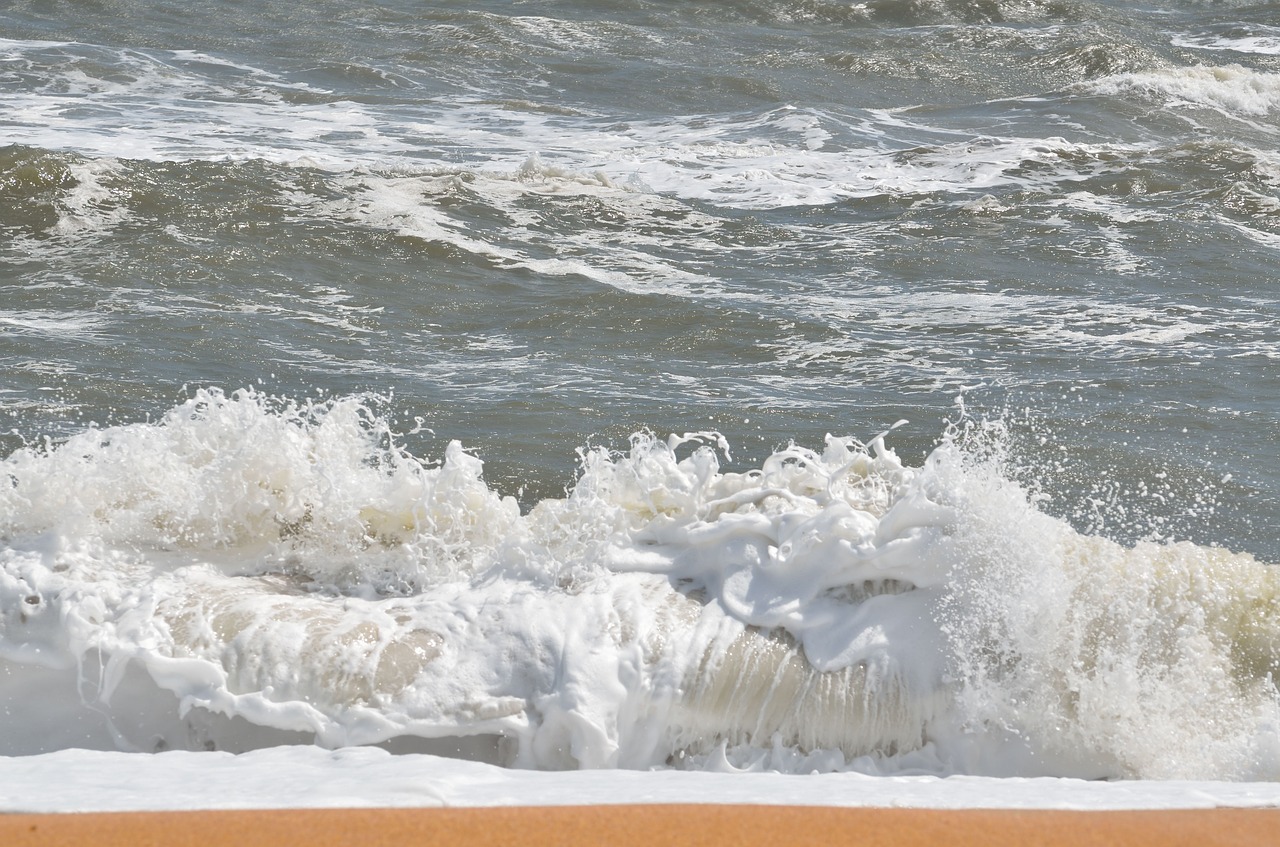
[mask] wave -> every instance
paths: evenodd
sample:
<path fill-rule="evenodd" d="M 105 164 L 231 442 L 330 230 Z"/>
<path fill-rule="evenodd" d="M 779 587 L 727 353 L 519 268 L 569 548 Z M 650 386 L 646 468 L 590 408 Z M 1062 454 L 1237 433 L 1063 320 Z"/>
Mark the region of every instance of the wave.
<path fill-rule="evenodd" d="M 829 437 L 823 451 L 787 446 L 747 473 L 721 470 L 728 447 L 716 433 L 633 437 L 629 451 L 584 450 L 578 482 L 563 498 L 542 500 L 527 511 L 485 485 L 481 461 L 454 442 L 435 464 L 405 452 L 376 399 L 355 396 L 307 404 L 204 389 L 156 422 L 87 430 L 65 441 L 21 448 L 0 463 L 0 701 L 10 710 L 0 747 L 7 755 L 68 747 L 242 750 L 282 743 L 381 744 L 393 750 L 438 752 L 521 767 L 740 767 L 988 774 L 1275 779 L 1280 776 L 1280 709 L 1272 679 L 1280 653 L 1278 572 L 1246 555 L 1186 543 L 1125 546 L 1081 534 L 1037 509 L 1035 495 L 1012 480 L 1001 425 L 963 421 L 950 429 L 921 467 L 906 467 L 884 441 Z"/>
<path fill-rule="evenodd" d="M 1280 55 L 1280 28 L 1259 24 L 1248 24 L 1243 22 L 1231 25 L 1211 27 L 1202 31 L 1176 35 L 1170 42 L 1176 46 L 1190 49 L 1212 51 L 1224 51 L 1245 54 Z"/>
<path fill-rule="evenodd" d="M 1086 84 L 1095 93 L 1109 96 L 1130 92 L 1137 92 L 1166 101 L 1172 106 L 1187 106 L 1214 110 L 1228 116 L 1264 117 L 1280 109 L 1280 75 L 1231 64 L 1220 66 L 1199 65 L 1121 74 Z"/>

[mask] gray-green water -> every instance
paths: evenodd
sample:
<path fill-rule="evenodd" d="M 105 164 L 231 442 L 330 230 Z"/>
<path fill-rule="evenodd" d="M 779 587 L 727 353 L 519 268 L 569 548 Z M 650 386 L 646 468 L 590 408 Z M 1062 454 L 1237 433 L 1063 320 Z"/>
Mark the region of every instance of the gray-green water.
<path fill-rule="evenodd" d="M 33 439 L 160 417 L 200 387 L 251 387 L 291 399 L 377 392 L 413 454 L 432 459 L 454 438 L 485 459 L 488 484 L 529 504 L 564 491 L 584 444 L 623 444 L 632 431 L 720 430 L 747 467 L 789 440 L 817 446 L 826 432 L 867 438 L 905 418 L 889 443 L 914 462 L 934 445 L 961 392 L 971 414 L 1006 418 L 1023 478 L 1050 495 L 1043 508 L 1116 539 L 1181 537 L 1280 558 L 1280 326 L 1275 284 L 1280 241 L 1280 16 L 1274 5 L 1182 2 L 822 2 L 212 3 L 5 2 L 0 13 L 0 456 Z"/>

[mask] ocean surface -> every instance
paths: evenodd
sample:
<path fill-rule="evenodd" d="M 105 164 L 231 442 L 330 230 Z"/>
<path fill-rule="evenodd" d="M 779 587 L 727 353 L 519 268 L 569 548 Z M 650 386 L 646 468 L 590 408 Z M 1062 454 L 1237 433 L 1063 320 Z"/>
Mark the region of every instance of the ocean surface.
<path fill-rule="evenodd" d="M 301 768 L 317 750 L 359 746 L 529 770 L 617 769 L 1280 782 L 1280 350 L 1280 7 L 1235 2 L 1034 0 L 407 2 L 9 2 L 0 3 L 0 760 L 45 756 L 54 774 L 75 750 L 231 755 L 294 744 Z"/>

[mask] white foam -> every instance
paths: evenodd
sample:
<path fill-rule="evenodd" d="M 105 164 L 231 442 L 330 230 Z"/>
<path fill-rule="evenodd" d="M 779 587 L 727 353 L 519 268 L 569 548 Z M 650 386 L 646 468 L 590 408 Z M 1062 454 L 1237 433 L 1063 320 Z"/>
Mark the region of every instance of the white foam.
<path fill-rule="evenodd" d="M 16 718 L 0 736 L 7 754 L 73 746 L 149 751 L 169 748 L 246 750 L 280 743 L 450 745 L 482 761 L 551 769 L 673 766 L 1112 777 L 1274 779 L 1280 776 L 1280 708 L 1271 682 L 1276 574 L 1249 557 L 1188 545 L 1122 546 L 1078 534 L 1034 509 L 1034 499 L 1003 472 L 999 426 L 951 433 L 920 468 L 907 468 L 878 440 L 829 439 L 823 452 L 785 448 L 748 473 L 721 472 L 712 433 L 660 439 L 638 434 L 627 454 L 588 451 L 574 491 L 524 513 L 483 484 L 480 461 L 453 444 L 437 467 L 406 454 L 368 398 L 303 405 L 204 390 L 157 422 L 85 432 L 56 447 L 22 449 L 0 463 L 0 699 Z"/>
<path fill-rule="evenodd" d="M 1214 66 L 1199 65 L 1190 67 L 1178 67 L 1112 76 L 1088 84 L 1084 87 L 1098 94 L 1111 95 L 1134 91 L 1156 96 L 1175 106 L 1188 106 L 1212 109 L 1227 115 L 1256 117 L 1270 114 L 1280 108 L 1280 75 L 1251 69 L 1236 65 Z"/>
<path fill-rule="evenodd" d="M 129 219 L 129 212 L 118 193 L 112 190 L 109 184 L 112 179 L 121 175 L 122 169 L 117 161 L 111 158 L 67 163 L 67 172 L 72 181 L 55 203 L 59 213 L 58 221 L 48 230 L 51 234 L 74 237 L 108 231 Z"/>
<path fill-rule="evenodd" d="M 654 217 L 675 212 L 684 220 L 690 240 L 697 239 L 705 251 L 720 252 L 713 239 L 722 223 L 657 195 L 639 194 L 615 186 L 602 173 L 583 174 L 549 166 L 534 154 L 512 172 L 359 173 L 340 178 L 345 198 L 320 204 L 315 213 L 355 220 L 371 227 L 457 248 L 506 268 L 525 268 L 550 277 L 578 276 L 605 286 L 633 293 L 739 300 L 758 300 L 759 294 L 734 291 L 711 276 L 690 270 L 656 254 L 664 245 L 662 236 L 642 234 Z M 528 199 L 544 196 L 592 198 L 606 207 L 616 218 L 637 224 L 624 234 L 586 229 L 575 232 L 546 234 L 536 214 L 528 211 Z M 459 190 L 478 193 L 510 223 L 492 225 L 481 232 L 454 217 L 437 201 Z"/>
<path fill-rule="evenodd" d="M 110 321 L 104 316 L 90 312 L 53 312 L 38 310 L 0 310 L 0 325 L 4 325 L 14 332 L 38 334 L 50 337 L 74 338 L 83 341 L 92 341 L 97 340 Z"/>
<path fill-rule="evenodd" d="M 1241 53 L 1263 55 L 1280 55 L 1280 28 L 1261 26 L 1256 27 L 1257 34 L 1235 36 L 1219 35 L 1207 33 L 1201 34 L 1185 34 L 1174 36 L 1170 43 L 1175 46 L 1212 51 L 1227 51 Z"/>
<path fill-rule="evenodd" d="M 954 809 L 979 808 L 1092 810 L 1216 808 L 1269 808 L 1280 802 L 1280 790 L 1275 783 L 1227 783 L 1203 781 L 1145 781 L 1109 782 L 1066 779 L 1001 779 L 959 776 L 868 776 L 854 773 L 797 775 L 666 771 L 561 772 L 512 771 L 478 763 L 427 756 L 392 756 L 381 750 L 366 748 L 327 751 L 307 746 L 269 748 L 244 754 L 169 752 L 153 756 L 76 750 L 22 758 L 0 758 L 0 811 L 29 813 L 214 809 L 413 807 L 480 807 L 650 803 L 664 804 L 703 803 L 767 805 Z"/>
<path fill-rule="evenodd" d="M 1223 216 L 1217 216 L 1217 222 L 1239 233 L 1260 246 L 1270 250 L 1280 250 L 1280 235 L 1253 227 L 1227 218 Z"/>
<path fill-rule="evenodd" d="M 540 178 L 543 190 L 582 191 L 593 181 L 625 191 L 641 191 L 747 210 L 828 204 L 863 197 L 986 192 L 999 188 L 1036 190 L 1048 183 L 1084 178 L 1079 165 L 1139 149 L 1129 145 L 1100 145 L 1049 139 L 990 136 L 929 125 L 910 109 L 867 110 L 846 116 L 812 108 L 774 107 L 750 114 L 696 115 L 618 123 L 616 117 L 509 109 L 504 100 L 474 94 L 406 105 L 357 103 L 255 67 L 189 51 L 117 51 L 89 45 L 47 45 L 13 41 L 13 56 L 47 84 L 29 85 L 0 104 L 10 141 L 95 156 L 156 160 L 261 160 L 363 174 L 372 171 L 431 176 L 447 172 L 504 178 L 522 172 L 531 191 Z M 548 34 L 575 40 L 576 27 L 556 21 Z M 513 25 L 547 29 L 547 20 L 516 18 Z M 302 103 L 287 95 L 300 88 L 315 96 Z"/>

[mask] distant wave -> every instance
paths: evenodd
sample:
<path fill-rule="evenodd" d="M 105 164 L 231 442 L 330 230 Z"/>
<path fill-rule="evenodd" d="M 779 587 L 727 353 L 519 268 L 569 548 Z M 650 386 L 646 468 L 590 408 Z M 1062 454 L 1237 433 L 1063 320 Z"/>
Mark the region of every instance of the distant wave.
<path fill-rule="evenodd" d="M 1113 95 L 1131 91 L 1146 93 L 1168 101 L 1173 105 L 1186 105 L 1214 109 L 1224 113 L 1251 117 L 1268 115 L 1280 109 L 1280 74 L 1257 71 L 1237 65 L 1212 66 L 1197 65 L 1115 75 L 1089 84 L 1090 89 L 1100 94 Z"/>

